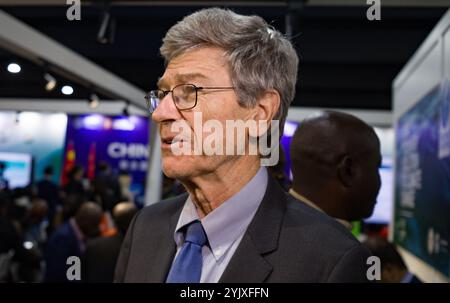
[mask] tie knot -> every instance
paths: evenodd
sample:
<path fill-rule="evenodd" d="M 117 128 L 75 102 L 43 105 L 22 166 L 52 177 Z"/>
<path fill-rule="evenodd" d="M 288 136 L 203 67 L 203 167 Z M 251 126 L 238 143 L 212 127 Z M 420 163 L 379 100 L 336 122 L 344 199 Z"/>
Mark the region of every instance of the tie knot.
<path fill-rule="evenodd" d="M 188 225 L 186 233 L 185 241 L 187 241 L 200 246 L 204 246 L 205 245 L 207 240 L 205 232 L 199 220 L 196 220 Z"/>

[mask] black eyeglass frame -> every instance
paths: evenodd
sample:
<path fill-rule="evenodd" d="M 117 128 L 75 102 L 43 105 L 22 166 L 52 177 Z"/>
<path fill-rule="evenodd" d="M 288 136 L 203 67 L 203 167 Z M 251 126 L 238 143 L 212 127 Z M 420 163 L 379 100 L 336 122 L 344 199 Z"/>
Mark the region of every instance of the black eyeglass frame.
<path fill-rule="evenodd" d="M 197 86 L 193 84 L 187 83 L 183 83 L 185 84 L 180 84 L 173 87 L 172 90 L 165 90 L 157 89 L 149 91 L 145 96 L 147 107 L 147 108 L 151 114 L 155 111 L 151 109 L 151 99 L 155 97 L 153 97 L 149 96 L 152 92 L 159 91 L 163 92 L 163 97 L 159 98 L 161 102 L 163 98 L 165 98 L 170 92 L 172 95 L 172 100 L 173 98 L 173 92 L 177 87 L 184 86 L 188 85 L 193 87 L 195 90 L 195 101 L 193 106 L 188 108 L 180 108 L 178 107 L 176 102 L 174 102 L 174 103 L 178 110 L 182 111 L 187 110 L 193 109 L 197 105 L 198 95 L 198 90 L 216 89 L 224 89 L 222 90 L 231 89 L 235 89 L 235 87 L 228 87 L 222 86 L 224 87 L 208 86 Z"/>

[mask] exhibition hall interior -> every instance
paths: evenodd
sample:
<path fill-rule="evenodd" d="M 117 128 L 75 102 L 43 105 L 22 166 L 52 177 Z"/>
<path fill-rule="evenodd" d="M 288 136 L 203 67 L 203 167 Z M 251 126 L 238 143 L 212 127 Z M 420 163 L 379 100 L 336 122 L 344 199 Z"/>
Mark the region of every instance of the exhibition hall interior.
<path fill-rule="evenodd" d="M 395 0 L 369 1 L 361 0 L 181 1 L 119 0 L 103 1 L 23 0 L 0 0 L 0 282 L 15 283 L 141 281 L 117 264 L 128 258 L 134 265 L 139 259 L 133 251 L 125 257 L 123 242 L 137 237 L 144 212 L 165 199 L 187 199 L 183 214 L 190 203 L 197 206 L 191 180 L 182 172 L 184 165 L 170 167 L 175 161 L 168 146 L 176 144 L 161 137 L 163 126 L 202 108 L 204 98 L 220 98 L 243 89 L 241 83 L 232 87 L 216 82 L 200 86 L 190 82 L 167 84 L 168 75 L 185 54 L 168 56 L 170 46 L 160 47 L 176 35 L 166 36 L 183 18 L 203 9 L 218 7 L 245 16 L 258 15 L 268 24 L 269 40 L 281 36 L 292 45 L 298 58 L 298 69 L 293 98 L 288 106 L 284 124 L 279 129 L 278 162 L 259 170 L 256 179 L 263 170 L 285 195 L 328 224 L 381 260 L 381 267 L 370 280 L 385 283 L 450 283 L 450 0 Z M 218 282 L 223 269 L 223 281 L 232 276 L 223 263 L 210 265 L 211 259 L 205 258 L 202 276 L 190 281 Z M 171 278 L 184 249 L 175 231 L 176 219 L 170 234 L 173 251 L 163 281 L 184 281 Z M 351 158 L 374 136 L 380 153 L 376 169 L 377 182 L 370 175 L 369 156 Z M 246 230 L 256 212 L 256 207 L 237 240 L 225 254 L 226 263 L 238 264 L 232 254 L 242 253 Z M 217 210 L 223 214 L 231 196 L 249 206 L 260 192 L 255 185 L 244 194 L 225 196 Z M 218 218 L 218 212 L 196 208 L 209 240 L 202 248 L 217 253 L 208 228 L 208 217 Z M 377 203 L 366 214 L 346 217 L 334 214 L 350 213 L 367 202 L 373 181 Z M 241 156 L 203 156 L 198 171 L 205 170 L 211 158 L 230 163 Z M 194 89 L 195 103 L 187 109 L 177 101 L 189 89 Z M 275 57 L 263 55 L 261 72 L 270 76 Z M 274 270 L 263 281 L 288 282 L 273 263 Z M 247 60 L 258 60 L 259 49 L 250 42 L 246 47 L 252 53 Z M 347 152 L 337 165 L 328 163 L 343 147 Z M 155 223 L 148 224 L 147 234 L 162 234 Z M 243 18 L 233 35 L 237 36 L 246 23 Z M 231 187 L 222 186 L 216 195 L 231 192 Z M 214 172 L 200 180 L 212 183 Z M 232 81 L 235 85 L 236 68 L 231 64 Z M 362 180 L 357 186 L 353 182 L 355 175 Z M 205 45 L 218 46 L 203 37 Z M 184 163 L 196 163 L 193 155 Z M 217 116 L 226 117 L 226 109 Z M 295 247 L 303 248 L 300 239 Z M 205 64 L 213 60 L 205 56 Z"/>

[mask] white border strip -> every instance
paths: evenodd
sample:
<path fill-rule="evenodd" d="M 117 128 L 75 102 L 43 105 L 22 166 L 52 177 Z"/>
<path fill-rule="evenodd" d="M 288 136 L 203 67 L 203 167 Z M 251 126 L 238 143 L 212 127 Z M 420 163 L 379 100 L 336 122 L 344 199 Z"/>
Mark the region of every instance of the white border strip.
<path fill-rule="evenodd" d="M 371 110 L 351 109 L 329 108 L 318 108 L 296 107 L 291 107 L 288 112 L 287 119 L 289 121 L 295 121 L 299 122 L 311 115 L 326 110 L 332 110 L 342 112 L 353 115 L 357 117 L 362 120 L 368 124 L 373 126 L 386 127 L 392 127 L 393 121 L 393 115 L 391 111 L 385 110 Z"/>

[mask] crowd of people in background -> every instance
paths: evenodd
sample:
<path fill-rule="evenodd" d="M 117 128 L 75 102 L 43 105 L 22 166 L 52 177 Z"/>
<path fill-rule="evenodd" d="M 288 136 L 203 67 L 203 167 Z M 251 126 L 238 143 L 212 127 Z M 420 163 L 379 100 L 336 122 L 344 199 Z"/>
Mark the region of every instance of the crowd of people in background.
<path fill-rule="evenodd" d="M 115 266 L 127 228 L 138 210 L 133 202 L 133 196 L 129 188 L 131 183 L 130 176 L 123 172 L 115 175 L 107 163 L 99 163 L 97 175 L 92 181 L 86 180 L 82 166 L 74 166 L 67 174 L 67 182 L 63 187 L 53 181 L 54 173 L 52 166 L 45 169 L 43 179 L 32 186 L 10 190 L 6 179 L 0 177 L 0 263 L 0 282 L 67 282 L 67 258 L 71 256 L 79 257 L 81 261 L 81 282 L 106 283 L 113 281 Z M 393 244 L 379 233 L 365 238 L 363 244 L 384 261 L 382 276 L 382 282 L 401 282 L 420 283 L 419 279 L 410 272 Z M 163 198 L 174 197 L 185 191 L 181 183 L 164 176 L 162 192 Z M 278 166 L 269 167 L 269 171 L 287 192 L 292 185 L 283 170 L 284 160 Z M 296 140 L 302 140 L 301 128 L 296 135 Z M 284 159 L 283 151 L 280 158 Z"/>
<path fill-rule="evenodd" d="M 54 169 L 50 166 L 45 169 L 43 179 L 25 188 L 10 189 L 6 180 L 0 179 L 0 282 L 67 282 L 67 258 L 74 256 L 81 259 L 81 281 L 94 282 L 112 282 L 116 260 L 127 228 L 137 210 L 130 190 L 131 178 L 125 171 L 115 174 L 107 163 L 101 162 L 98 166 L 95 178 L 86 180 L 83 167 L 76 165 L 66 174 L 67 180 L 61 187 L 54 179 Z"/>
<path fill-rule="evenodd" d="M 46 167 L 42 180 L 26 188 L 9 189 L 8 181 L 3 176 L 4 164 L 0 163 L 0 282 L 67 282 L 68 258 L 75 256 L 81 259 L 81 282 L 113 282 L 115 269 L 122 243 L 128 227 L 138 210 L 133 200 L 133 195 L 130 190 L 131 178 L 126 172 L 115 174 L 108 163 L 98 163 L 96 176 L 91 180 L 86 179 L 83 167 L 75 165 L 67 172 L 62 186 L 55 182 L 53 167 Z M 334 218 L 346 228 L 352 230 L 352 221 L 365 219 L 372 213 L 380 185 L 378 169 L 381 162 L 380 143 L 373 129 L 362 121 L 350 115 L 329 111 L 305 120 L 295 133 L 291 145 L 292 182 L 285 172 L 285 156 L 282 148 L 278 165 L 267 168 L 269 172 L 285 191 L 306 204 Z M 367 248 L 382 261 L 381 282 L 421 282 L 408 269 L 394 245 L 387 240 L 387 235 L 379 232 L 372 236 L 366 229 L 366 239 L 360 239 Z M 178 196 L 186 190 L 180 182 L 163 176 L 162 199 Z"/>

